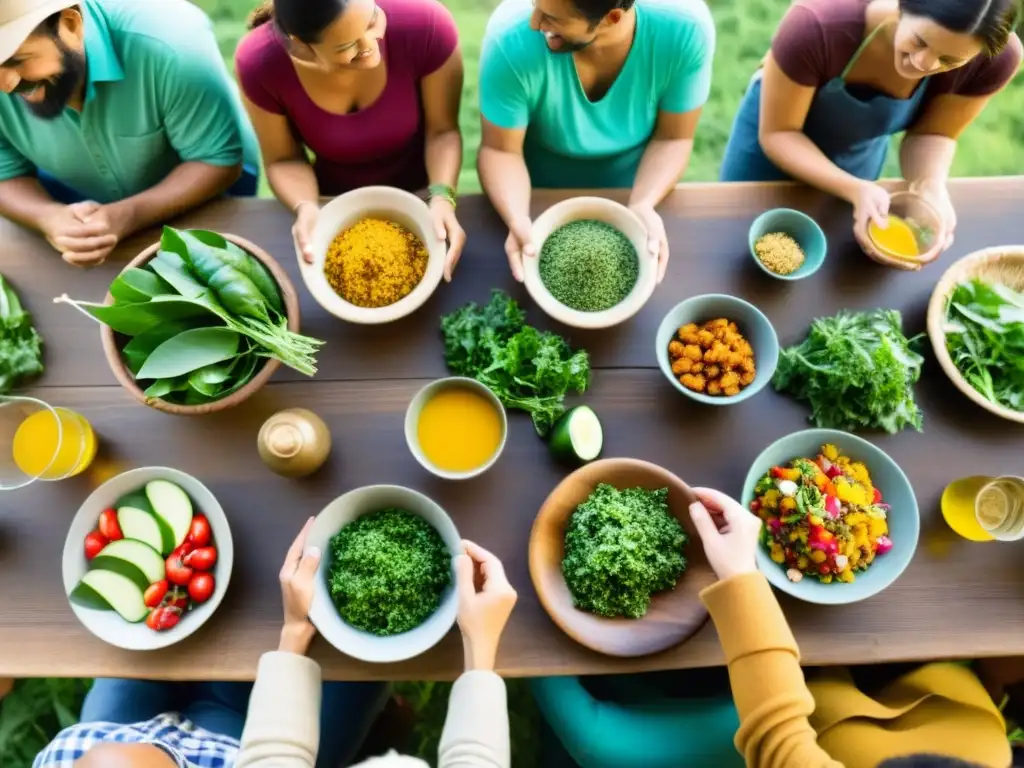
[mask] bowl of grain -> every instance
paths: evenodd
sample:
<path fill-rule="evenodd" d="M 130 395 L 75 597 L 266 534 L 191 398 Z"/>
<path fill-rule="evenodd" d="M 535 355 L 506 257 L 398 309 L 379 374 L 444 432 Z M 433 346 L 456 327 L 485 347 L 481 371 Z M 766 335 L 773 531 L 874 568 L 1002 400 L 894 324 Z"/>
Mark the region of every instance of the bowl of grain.
<path fill-rule="evenodd" d="M 524 259 L 524 283 L 533 300 L 550 316 L 568 326 L 593 329 L 610 327 L 623 322 L 638 312 L 652 295 L 657 281 L 658 260 L 648 255 L 646 230 L 639 217 L 623 205 L 608 199 L 595 197 L 576 197 L 559 202 L 549 208 L 534 221 L 531 235 L 538 256 Z"/>
<path fill-rule="evenodd" d="M 824 262 L 827 250 L 827 240 L 820 226 L 810 217 L 802 212 L 792 209 L 781 208 L 763 212 L 752 224 L 749 231 L 749 248 L 755 263 L 766 273 L 777 279 L 793 281 L 806 278 L 818 271 Z"/>
<path fill-rule="evenodd" d="M 374 186 L 360 188 L 334 198 L 321 209 L 312 239 L 313 263 L 299 260 L 303 278 L 310 293 L 323 308 L 340 319 L 357 324 L 378 324 L 390 322 L 411 314 L 428 300 L 442 279 L 447 245 L 433 233 L 427 203 L 411 193 L 392 187 Z"/>

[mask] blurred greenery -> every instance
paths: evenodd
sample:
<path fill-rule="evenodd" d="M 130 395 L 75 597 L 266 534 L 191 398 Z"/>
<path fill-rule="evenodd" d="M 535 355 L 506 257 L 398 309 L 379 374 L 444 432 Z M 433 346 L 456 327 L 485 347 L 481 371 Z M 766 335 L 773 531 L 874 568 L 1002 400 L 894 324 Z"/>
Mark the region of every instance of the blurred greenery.
<path fill-rule="evenodd" d="M 769 44 L 774 28 L 790 0 L 709 0 L 719 33 L 712 91 L 698 130 L 687 180 L 715 180 L 733 116 L 750 77 Z M 0 706 L 0 765 L 4 768 L 29 768 L 33 757 L 61 727 L 75 721 L 87 681 L 53 680 L 22 680 Z M 1019 173 L 1024 155 L 1024 82 L 1019 78 L 989 104 L 988 108 L 962 138 L 954 167 L 955 176 L 980 176 Z M 496 3 L 492 0 L 445 0 L 459 24 L 466 71 L 461 118 L 466 155 L 459 188 L 466 193 L 479 190 L 475 169 L 476 151 L 479 143 L 478 70 L 480 43 L 488 16 Z M 405 683 L 399 689 L 420 715 L 415 736 L 416 752 L 433 761 L 441 732 L 450 685 L 433 683 Z M 509 698 L 512 721 L 515 761 L 517 765 L 536 765 L 536 711 L 524 682 L 511 681 Z M 255 4 L 255 0 L 194 0 L 213 18 L 220 47 L 230 67 L 234 47 L 244 32 L 244 19 Z M 887 175 L 897 174 L 895 160 L 891 155 Z"/>

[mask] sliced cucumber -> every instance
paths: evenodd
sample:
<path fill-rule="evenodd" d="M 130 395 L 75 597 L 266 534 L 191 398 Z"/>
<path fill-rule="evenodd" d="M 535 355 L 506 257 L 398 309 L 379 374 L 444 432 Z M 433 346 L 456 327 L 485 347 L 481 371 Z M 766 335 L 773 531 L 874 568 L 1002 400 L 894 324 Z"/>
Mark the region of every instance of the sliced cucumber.
<path fill-rule="evenodd" d="M 148 614 L 148 608 L 144 605 L 143 591 L 130 579 L 116 572 L 96 569 L 86 573 L 69 597 L 72 601 L 85 607 L 103 610 L 114 610 L 127 621 L 134 623 L 144 620 Z"/>
<path fill-rule="evenodd" d="M 118 508 L 117 515 L 119 524 L 125 539 L 131 539 L 144 543 L 159 552 L 164 552 L 165 543 L 160 526 L 155 516 L 144 510 L 129 506 Z"/>
<path fill-rule="evenodd" d="M 153 517 L 159 527 L 162 540 L 161 546 L 157 548 L 158 552 L 165 556 L 169 555 L 176 545 L 174 538 L 174 533 L 171 529 L 162 519 L 157 517 L 143 489 L 140 489 L 126 495 L 117 501 L 114 508 L 119 510 L 124 507 L 130 507 L 134 509 L 143 511 Z"/>
<path fill-rule="evenodd" d="M 592 409 L 582 404 L 568 411 L 555 423 L 549 438 L 549 445 L 552 452 L 558 459 L 579 463 L 591 462 L 599 456 L 603 447 L 603 431 L 600 421 Z"/>
<path fill-rule="evenodd" d="M 111 542 L 92 560 L 91 568 L 114 571 L 129 578 L 144 590 L 151 584 L 166 578 L 165 560 L 155 549 L 143 542 L 127 538 Z"/>
<path fill-rule="evenodd" d="M 146 486 L 146 495 L 153 509 L 155 516 L 168 526 L 172 532 L 174 541 L 172 549 L 183 543 L 188 533 L 193 516 L 193 507 L 190 499 L 183 489 L 170 481 L 162 480 L 150 481 Z"/>

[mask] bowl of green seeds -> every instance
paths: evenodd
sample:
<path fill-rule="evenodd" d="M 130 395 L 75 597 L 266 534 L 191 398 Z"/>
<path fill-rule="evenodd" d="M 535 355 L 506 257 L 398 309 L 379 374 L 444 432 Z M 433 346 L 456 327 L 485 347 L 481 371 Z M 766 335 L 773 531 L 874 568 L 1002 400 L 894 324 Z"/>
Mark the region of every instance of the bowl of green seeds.
<path fill-rule="evenodd" d="M 596 197 L 576 197 L 554 204 L 533 222 L 532 239 L 537 251 L 537 257 L 524 259 L 524 283 L 533 300 L 550 316 L 568 326 L 592 329 L 612 327 L 629 319 L 641 309 L 653 293 L 657 277 L 657 260 L 647 255 L 647 235 L 643 223 L 632 211 L 615 201 Z"/>

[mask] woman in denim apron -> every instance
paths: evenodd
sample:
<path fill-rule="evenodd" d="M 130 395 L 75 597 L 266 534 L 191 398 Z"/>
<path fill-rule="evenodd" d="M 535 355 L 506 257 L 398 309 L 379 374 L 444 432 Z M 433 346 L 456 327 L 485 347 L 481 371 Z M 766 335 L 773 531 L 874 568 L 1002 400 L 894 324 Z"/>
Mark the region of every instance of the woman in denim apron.
<path fill-rule="evenodd" d="M 892 135 L 912 128 L 921 119 L 930 82 L 935 77 L 970 63 L 977 56 L 997 56 L 1011 43 L 1020 48 L 1012 33 L 1018 19 L 1015 0 L 877 0 L 857 6 L 864 9 L 868 29 L 872 20 L 877 22 L 854 52 L 840 74 L 816 89 L 801 128 L 803 137 L 793 137 L 790 129 L 766 138 L 767 154 L 760 141 L 762 98 L 783 98 L 770 85 L 782 78 L 797 87 L 772 60 L 767 94 L 762 94 L 764 70 L 756 72 L 737 112 L 720 173 L 722 181 L 756 181 L 801 180 L 849 201 L 854 207 L 854 233 L 867 254 L 880 262 L 905 268 L 920 268 L 917 263 L 888 259 L 875 251 L 866 232 L 870 220 L 884 227 L 890 194 L 875 183 L 882 171 Z M 956 220 L 944 183 L 956 148 L 955 136 L 907 134 L 920 144 L 925 161 L 903 169 L 910 186 L 925 195 L 944 216 L 949 230 L 948 247 Z M 859 83 L 851 93 L 850 74 L 874 44 L 876 53 L 884 41 L 892 49 L 895 72 L 903 83 L 914 86 L 907 97 L 899 98 Z M 815 147 L 798 141 L 805 136 Z M 981 109 L 967 117 L 969 123 Z M 785 135 L 784 141 L 771 141 Z"/>

